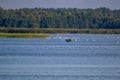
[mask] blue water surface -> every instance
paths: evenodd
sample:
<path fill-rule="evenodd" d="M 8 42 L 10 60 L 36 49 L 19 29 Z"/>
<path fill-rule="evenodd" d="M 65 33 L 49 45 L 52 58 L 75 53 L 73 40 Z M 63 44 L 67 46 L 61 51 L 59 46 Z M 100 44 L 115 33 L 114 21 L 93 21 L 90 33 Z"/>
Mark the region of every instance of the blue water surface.
<path fill-rule="evenodd" d="M 45 39 L 37 38 L 32 39 L 30 38 L 0 38 L 0 80 L 120 80 L 120 34 L 70 34 L 49 34 L 50 38 Z M 73 41 L 71 42 L 66 42 L 66 38 L 67 40 L 69 38 Z"/>

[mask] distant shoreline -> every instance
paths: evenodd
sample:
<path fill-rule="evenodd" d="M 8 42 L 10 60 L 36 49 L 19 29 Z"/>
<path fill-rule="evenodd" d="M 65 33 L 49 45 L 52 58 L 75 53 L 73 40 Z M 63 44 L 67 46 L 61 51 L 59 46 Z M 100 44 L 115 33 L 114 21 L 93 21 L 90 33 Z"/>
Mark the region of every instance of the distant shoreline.
<path fill-rule="evenodd" d="M 50 37 L 46 34 L 33 34 L 25 33 L 27 34 L 21 33 L 16 33 L 18 34 L 14 33 L 0 33 L 0 38 L 46 38 Z"/>
<path fill-rule="evenodd" d="M 0 33 L 40 33 L 55 34 L 120 34 L 120 29 L 70 29 L 66 28 L 68 29 L 60 28 L 0 28 Z"/>

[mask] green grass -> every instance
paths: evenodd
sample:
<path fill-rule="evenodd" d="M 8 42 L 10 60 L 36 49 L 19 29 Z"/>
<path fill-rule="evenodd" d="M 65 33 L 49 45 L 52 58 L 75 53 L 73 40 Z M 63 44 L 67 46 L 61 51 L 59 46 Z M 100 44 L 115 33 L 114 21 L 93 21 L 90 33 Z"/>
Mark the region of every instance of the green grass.
<path fill-rule="evenodd" d="M 0 36 L 0 38 L 48 38 L 49 36 L 45 34 L 17 34 L 13 33 L 15 34 L 9 33 L 1 33 Z"/>
<path fill-rule="evenodd" d="M 70 29 L 56 28 L 0 28 L 0 33 L 23 33 L 26 34 L 24 33 L 38 34 L 36 33 L 40 34 L 38 33 L 52 34 L 64 34 L 62 33 L 67 34 L 120 34 L 120 29 L 72 29 L 68 28 Z"/>

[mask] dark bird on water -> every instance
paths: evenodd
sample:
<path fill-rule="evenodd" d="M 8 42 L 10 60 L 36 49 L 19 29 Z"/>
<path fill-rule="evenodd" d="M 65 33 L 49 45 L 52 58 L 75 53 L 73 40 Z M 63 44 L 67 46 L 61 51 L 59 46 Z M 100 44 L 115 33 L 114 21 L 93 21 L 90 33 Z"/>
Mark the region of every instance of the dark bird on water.
<path fill-rule="evenodd" d="M 69 39 L 66 39 L 66 42 L 71 42 L 73 40 Z"/>

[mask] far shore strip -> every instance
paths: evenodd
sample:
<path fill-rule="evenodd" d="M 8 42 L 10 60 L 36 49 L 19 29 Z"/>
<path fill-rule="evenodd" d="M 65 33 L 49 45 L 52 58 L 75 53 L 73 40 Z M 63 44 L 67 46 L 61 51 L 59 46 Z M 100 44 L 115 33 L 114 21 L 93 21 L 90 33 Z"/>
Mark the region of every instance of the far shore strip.
<path fill-rule="evenodd" d="M 0 36 L 0 38 L 46 38 L 50 37 L 46 34 L 15 34 L 9 33 L 11 34 L 7 33 L 3 33 L 5 34 L 1 33 Z"/>

